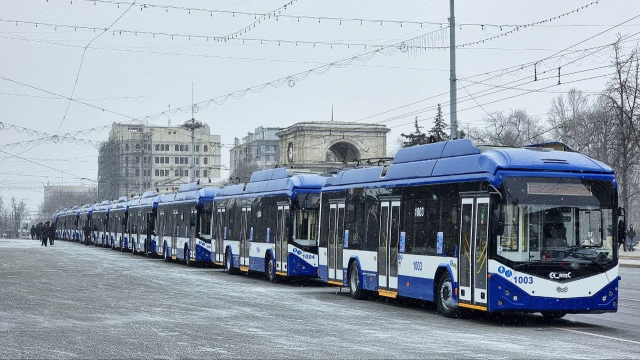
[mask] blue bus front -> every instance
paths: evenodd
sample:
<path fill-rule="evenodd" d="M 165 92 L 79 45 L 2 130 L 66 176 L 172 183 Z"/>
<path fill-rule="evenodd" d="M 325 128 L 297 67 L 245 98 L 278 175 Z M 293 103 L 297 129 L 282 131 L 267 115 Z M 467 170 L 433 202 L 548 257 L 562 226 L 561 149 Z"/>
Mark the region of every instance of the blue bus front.
<path fill-rule="evenodd" d="M 618 270 L 617 247 L 620 227 L 624 231 L 624 221 L 618 223 L 617 186 L 613 174 L 548 174 L 516 172 L 504 172 L 497 177 L 504 180 L 488 194 L 461 194 L 460 238 L 458 260 L 458 300 L 461 307 L 500 312 L 540 312 L 545 316 L 560 317 L 567 313 L 596 313 L 617 311 L 618 295 Z"/>

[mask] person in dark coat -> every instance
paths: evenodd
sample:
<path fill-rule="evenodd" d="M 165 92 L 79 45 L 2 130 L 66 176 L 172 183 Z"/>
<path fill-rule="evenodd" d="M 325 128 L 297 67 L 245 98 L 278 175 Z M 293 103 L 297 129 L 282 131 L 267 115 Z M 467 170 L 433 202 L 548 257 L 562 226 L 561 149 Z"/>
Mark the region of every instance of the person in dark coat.
<path fill-rule="evenodd" d="M 47 232 L 47 237 L 49 241 L 49 245 L 53 245 L 54 243 L 54 229 L 50 222 L 48 221 L 46 222 Z"/>
<path fill-rule="evenodd" d="M 39 232 L 41 234 L 39 235 L 42 243 L 41 246 L 44 245 L 46 248 L 47 244 L 48 225 L 46 222 L 41 228 Z"/>
<path fill-rule="evenodd" d="M 35 239 L 36 231 L 35 225 L 32 225 L 31 230 L 30 228 L 31 239 L 33 240 Z"/>

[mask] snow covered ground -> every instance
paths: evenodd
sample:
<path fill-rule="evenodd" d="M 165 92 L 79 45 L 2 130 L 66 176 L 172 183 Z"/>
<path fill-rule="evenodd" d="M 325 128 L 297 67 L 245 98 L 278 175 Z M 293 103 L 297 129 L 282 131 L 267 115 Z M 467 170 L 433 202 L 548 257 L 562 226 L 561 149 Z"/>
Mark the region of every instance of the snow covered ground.
<path fill-rule="evenodd" d="M 256 276 L 237 275 L 231 276 L 213 268 L 193 268 L 115 251 L 59 241 L 53 247 L 43 248 L 37 241 L 1 239 L 0 244 L 0 358 L 7 358 L 308 358 L 423 358 L 427 357 L 526 358 L 640 358 L 640 268 L 621 268 L 622 277 L 620 311 L 616 314 L 567 316 L 565 320 L 552 322 L 535 315 L 478 316 L 458 320 L 442 318 L 429 304 L 380 299 L 356 301 L 332 287 L 326 287 L 316 282 L 271 284 Z"/>

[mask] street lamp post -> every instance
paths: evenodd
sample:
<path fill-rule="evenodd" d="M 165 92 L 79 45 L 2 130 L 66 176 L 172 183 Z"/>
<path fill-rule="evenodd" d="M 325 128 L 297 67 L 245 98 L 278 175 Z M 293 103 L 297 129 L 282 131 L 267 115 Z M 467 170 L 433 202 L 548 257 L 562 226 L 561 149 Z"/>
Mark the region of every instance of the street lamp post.
<path fill-rule="evenodd" d="M 190 130 L 191 132 L 191 157 L 190 172 L 190 176 L 191 182 L 195 182 L 195 170 L 194 172 L 195 164 L 195 130 L 199 128 L 203 127 L 202 122 L 195 120 L 192 116 L 192 119 L 185 122 L 182 126 Z"/>

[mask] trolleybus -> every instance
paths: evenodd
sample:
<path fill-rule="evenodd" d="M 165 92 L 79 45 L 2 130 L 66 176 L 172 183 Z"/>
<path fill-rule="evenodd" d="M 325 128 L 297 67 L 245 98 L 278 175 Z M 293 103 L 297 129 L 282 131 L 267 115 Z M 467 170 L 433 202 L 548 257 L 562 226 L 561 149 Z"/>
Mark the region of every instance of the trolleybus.
<path fill-rule="evenodd" d="M 213 261 L 219 265 L 223 265 L 230 274 L 239 270 L 265 273 L 270 281 L 276 281 L 276 276 L 296 276 L 317 277 L 317 242 L 316 237 L 320 195 L 320 190 L 325 178 L 317 175 L 290 175 L 285 168 L 277 168 L 253 173 L 248 183 L 226 186 L 216 196 L 214 202 L 214 246 Z"/>
<path fill-rule="evenodd" d="M 618 299 L 618 268 L 617 247 L 620 210 L 617 203 L 617 184 L 612 168 L 577 152 L 552 150 L 535 146 L 524 148 L 478 148 L 468 138 L 400 149 L 389 166 L 347 170 L 327 180 L 322 189 L 321 216 L 319 236 L 319 275 L 326 282 L 348 287 L 352 298 L 362 298 L 367 292 L 389 297 L 405 297 L 435 301 L 439 312 L 448 317 L 456 316 L 461 308 L 492 312 L 539 312 L 548 317 L 561 317 L 568 313 L 616 312 Z"/>

